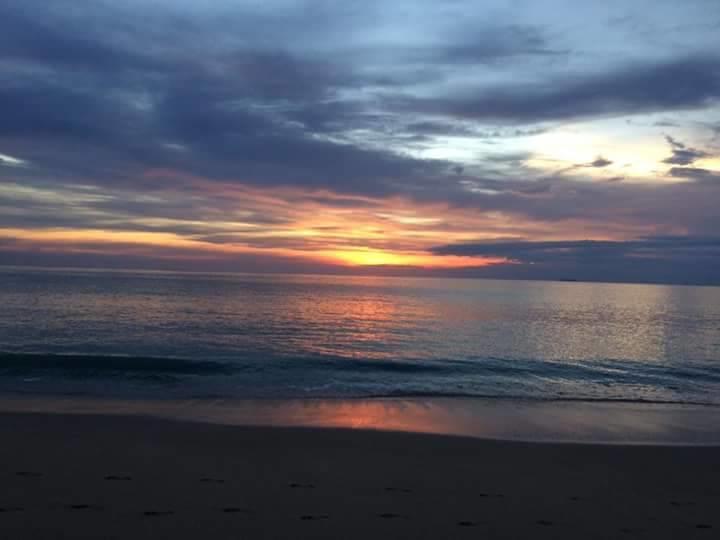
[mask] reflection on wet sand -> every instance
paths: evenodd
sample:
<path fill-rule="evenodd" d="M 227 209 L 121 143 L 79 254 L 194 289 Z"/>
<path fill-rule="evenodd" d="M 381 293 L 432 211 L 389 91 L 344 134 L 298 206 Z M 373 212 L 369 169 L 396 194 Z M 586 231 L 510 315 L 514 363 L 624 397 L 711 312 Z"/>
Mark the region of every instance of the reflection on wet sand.
<path fill-rule="evenodd" d="M 720 407 L 598 402 L 549 402 L 444 398 L 420 399 L 329 400 L 148 400 L 144 401 L 13 398 L 0 401 L 0 411 L 11 411 L 92 414 L 146 415 L 181 420 L 236 425 L 365 429 L 443 434 L 509 440 L 645 444 L 720 444 Z"/>

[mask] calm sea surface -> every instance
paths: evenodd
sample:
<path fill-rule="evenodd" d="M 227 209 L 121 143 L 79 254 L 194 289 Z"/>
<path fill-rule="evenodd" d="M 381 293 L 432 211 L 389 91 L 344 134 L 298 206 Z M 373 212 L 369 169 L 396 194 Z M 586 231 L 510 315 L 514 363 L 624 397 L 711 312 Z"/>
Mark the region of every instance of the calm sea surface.
<path fill-rule="evenodd" d="M 583 400 L 720 404 L 720 288 L 646 285 L 274 275 L 195 275 L 168 273 L 52 271 L 0 269 L 0 390 L 7 393 L 165 398 L 202 398 L 456 396 L 550 400 Z"/>

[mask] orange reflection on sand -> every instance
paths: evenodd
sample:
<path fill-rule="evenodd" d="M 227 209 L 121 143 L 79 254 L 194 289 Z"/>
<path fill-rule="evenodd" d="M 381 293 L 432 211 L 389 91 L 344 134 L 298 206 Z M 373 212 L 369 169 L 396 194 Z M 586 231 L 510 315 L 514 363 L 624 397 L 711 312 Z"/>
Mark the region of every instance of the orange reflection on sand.
<path fill-rule="evenodd" d="M 302 401 L 280 401 L 273 404 L 266 410 L 267 416 L 256 417 L 258 424 L 336 428 L 369 429 L 434 433 L 460 433 L 464 431 L 461 426 L 461 422 L 455 423 L 446 409 L 429 402 L 394 400 L 306 400 Z M 244 411 L 238 411 L 242 416 Z"/>
<path fill-rule="evenodd" d="M 249 401 L 211 400 L 135 400 L 129 401 L 68 398 L 5 398 L 0 401 L 0 409 L 6 412 L 43 412 L 81 414 L 140 415 L 232 425 L 325 428 L 347 428 L 459 435 L 494 439 L 536 441 L 595 442 L 631 444 L 720 444 L 720 410 L 712 407 L 671 406 L 642 404 L 575 402 L 570 406 L 563 402 L 511 402 L 496 400 L 439 398 L 421 399 L 333 400 L 269 400 Z"/>

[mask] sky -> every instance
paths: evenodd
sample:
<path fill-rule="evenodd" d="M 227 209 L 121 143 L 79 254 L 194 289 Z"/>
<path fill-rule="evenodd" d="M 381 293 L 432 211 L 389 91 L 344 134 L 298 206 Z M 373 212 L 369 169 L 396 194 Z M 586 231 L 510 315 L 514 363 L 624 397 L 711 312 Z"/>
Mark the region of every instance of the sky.
<path fill-rule="evenodd" d="M 609 0 L 602 2 L 514 0 L 379 1 L 227 0 L 6 0 L 0 4 L 0 264 L 202 271 L 342 273 L 720 284 L 720 3 L 716 0 Z"/>

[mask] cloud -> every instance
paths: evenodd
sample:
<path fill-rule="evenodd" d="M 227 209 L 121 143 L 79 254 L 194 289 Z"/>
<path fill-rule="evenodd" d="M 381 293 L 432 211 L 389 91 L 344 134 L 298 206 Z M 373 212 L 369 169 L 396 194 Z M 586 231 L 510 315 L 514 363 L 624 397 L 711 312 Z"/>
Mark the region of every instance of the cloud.
<path fill-rule="evenodd" d="M 147 104 L 137 103 L 144 96 L 118 90 L 117 81 L 98 81 L 90 88 L 76 87 L 73 82 L 21 80 L 0 89 L 0 136 L 16 140 L 27 139 L 26 149 L 40 168 L 78 177 L 94 177 L 105 183 L 117 178 L 136 179 L 146 168 L 166 168 L 217 179 L 237 178 L 254 185 L 297 185 L 313 188 L 325 187 L 348 193 L 367 193 L 379 195 L 397 192 L 393 182 L 411 178 L 416 182 L 450 172 L 451 164 L 440 160 L 424 160 L 401 155 L 393 151 L 360 147 L 333 141 L 319 136 L 296 122 L 304 113 L 303 124 L 310 122 L 307 116 L 312 109 L 315 123 L 329 124 L 332 119 L 319 120 L 332 83 L 306 79 L 314 67 L 289 56 L 260 53 L 254 58 L 247 52 L 241 62 L 252 65 L 252 77 L 227 65 L 228 74 L 214 75 L 201 70 L 166 76 L 160 81 L 150 80 L 152 98 Z M 186 149 L 180 153 L 167 146 L 167 141 Z M 282 74 L 277 85 L 271 80 Z M 330 111 L 338 111 L 334 105 L 328 105 Z"/>
<path fill-rule="evenodd" d="M 598 156 L 597 158 L 588 164 L 588 166 L 595 168 L 603 168 L 613 164 L 613 161 L 610 160 L 602 156 Z"/>
<path fill-rule="evenodd" d="M 720 99 L 720 57 L 708 55 L 696 55 L 653 64 L 628 65 L 600 74 L 575 73 L 571 76 L 547 81 L 543 83 L 498 85 L 493 88 L 450 96 L 421 98 L 402 96 L 387 97 L 390 105 L 408 112 L 449 116 L 458 118 L 510 123 L 524 123 L 594 117 L 606 117 L 707 107 Z"/>
<path fill-rule="evenodd" d="M 544 127 L 518 128 L 510 128 L 480 129 L 476 124 L 456 121 L 426 120 L 419 122 L 413 122 L 402 127 L 403 131 L 410 134 L 450 137 L 463 137 L 482 140 L 505 139 L 509 139 L 535 136 L 548 132 L 550 128 Z"/>
<path fill-rule="evenodd" d="M 665 137 L 668 143 L 670 144 L 672 152 L 672 156 L 663 160 L 663 163 L 675 165 L 690 165 L 699 159 L 709 156 L 706 152 L 688 147 L 684 144 L 671 137 L 666 135 Z"/>
<path fill-rule="evenodd" d="M 110 245 L 103 243 L 92 244 L 87 242 L 76 245 L 71 253 L 67 251 L 66 246 L 19 242 L 10 242 L 5 245 L 4 239 L 0 238 L 0 254 L 3 264 L 17 266 L 44 266 L 61 267 L 178 270 L 249 272 L 267 273 L 271 272 L 336 273 L 348 270 L 340 266 L 300 258 L 260 252 L 228 254 L 219 253 L 201 254 L 188 249 L 181 249 L 164 246 Z"/>
<path fill-rule="evenodd" d="M 29 165 L 27 162 L 21 159 L 15 157 L 0 153 L 0 166 L 4 165 L 11 167 L 21 167 Z"/>
<path fill-rule="evenodd" d="M 87 4 L 73 12 L 77 15 L 82 13 L 80 19 L 74 18 L 58 4 L 51 6 L 31 0 L 25 0 L 20 3 L 4 3 L 0 8 L 0 58 L 17 62 L 29 62 L 53 66 L 57 68 L 95 70 L 106 73 L 121 69 L 157 68 L 159 64 L 146 54 L 132 52 L 127 46 L 114 41 L 118 28 L 113 22 L 112 14 L 107 12 L 100 18 L 106 34 L 101 34 L 96 26 L 97 20 L 93 20 L 96 10 Z"/>
<path fill-rule="evenodd" d="M 559 49 L 552 46 L 542 29 L 536 26 L 512 24 L 510 25 L 488 26 L 480 29 L 474 28 L 470 36 L 466 37 L 459 43 L 452 43 L 444 47 L 437 47 L 428 49 L 418 48 L 413 50 L 405 57 L 405 61 L 419 61 L 426 65 L 437 63 L 444 65 L 460 64 L 467 65 L 492 63 L 510 60 L 515 57 L 553 57 L 567 55 L 569 51 Z"/>
<path fill-rule="evenodd" d="M 580 117 L 594 134 L 608 125 L 593 119 L 674 110 L 673 121 L 690 110 L 712 111 L 720 94 L 720 60 L 712 47 L 695 38 L 692 47 L 652 48 L 625 46 L 627 62 L 596 47 L 597 32 L 552 14 L 480 7 L 463 0 L 450 3 L 393 3 L 280 2 L 104 1 L 82 1 L 71 10 L 64 3 L 26 0 L 0 3 L 0 224 L 6 228 L 166 232 L 186 238 L 204 238 L 217 243 L 316 250 L 318 231 L 340 237 L 339 244 L 415 250 L 453 232 L 560 237 L 573 227 L 608 238 L 658 234 L 704 235 L 720 228 L 717 173 L 696 162 L 707 155 L 692 138 L 686 144 L 670 138 L 669 176 L 693 180 L 679 183 L 649 176 L 640 182 L 600 180 L 590 169 L 614 165 L 606 155 L 579 165 L 585 158 L 557 163 L 558 174 L 536 165 L 545 138 L 534 137 Z M 394 237 L 390 226 L 377 225 L 366 238 L 362 227 L 401 207 L 416 222 Z M 644 118 L 618 129 L 657 128 L 651 124 L 662 116 Z M 432 215 L 432 226 L 420 227 L 417 220 Z M 252 226 L 259 232 L 251 238 L 243 228 Z"/>
<path fill-rule="evenodd" d="M 503 257 L 515 261 L 529 263 L 543 262 L 553 258 L 584 257 L 627 257 L 652 256 L 663 258 L 673 251 L 700 250 L 714 257 L 720 257 L 720 237 L 657 236 L 625 241 L 608 241 L 588 240 L 566 241 L 487 241 L 472 243 L 439 246 L 432 249 L 434 253 L 446 255 Z"/>
<path fill-rule="evenodd" d="M 508 259 L 508 264 L 501 264 L 491 271 L 477 270 L 478 275 L 512 276 L 528 279 L 574 279 L 596 281 L 642 281 L 647 282 L 720 283 L 720 237 L 678 236 L 655 236 L 625 241 L 598 241 L 588 240 L 566 241 L 546 241 L 504 240 L 437 246 L 431 251 L 440 255 L 456 255 L 470 257 L 502 257 Z"/>
<path fill-rule="evenodd" d="M 670 176 L 678 178 L 687 178 L 692 179 L 698 182 L 720 182 L 720 171 L 712 171 L 707 169 L 692 167 L 672 167 L 669 172 Z"/>
<path fill-rule="evenodd" d="M 446 104 L 438 112 L 465 117 L 463 122 L 435 118 L 432 105 L 421 120 L 377 91 L 378 81 L 397 72 L 396 66 L 379 64 L 365 48 L 353 56 L 315 54 L 287 42 L 261 40 L 253 23 L 268 16 L 260 12 L 230 11 L 225 20 L 199 16 L 191 20 L 187 13 L 148 9 L 142 21 L 123 8 L 106 5 L 70 12 L 32 1 L 24 8 L 6 4 L 2 9 L 2 39 L 0 75 L 8 83 L 0 86 L 0 135 L 29 157 L 41 172 L 103 183 L 137 183 L 145 170 L 161 168 L 223 181 L 229 179 L 260 186 L 288 185 L 332 189 L 341 193 L 429 198 L 445 189 L 453 199 L 459 185 L 448 178 L 461 167 L 467 173 L 469 164 L 440 159 L 422 159 L 406 150 L 413 141 L 433 145 L 438 137 L 455 136 L 478 140 L 509 139 L 541 134 L 546 127 L 491 128 L 477 125 L 477 119 L 497 117 L 501 123 L 559 119 L 583 112 L 604 114 L 615 105 L 644 107 L 660 102 L 691 107 L 714 97 L 718 86 L 716 61 L 702 56 L 653 66 L 642 65 L 599 75 L 576 74 L 571 78 L 527 86 L 521 82 L 507 88 L 483 88 L 476 101 L 456 100 L 452 91 L 417 104 Z M 415 43 L 410 47 L 423 65 L 452 67 L 510 57 L 551 56 L 558 52 L 542 27 L 500 22 L 484 25 L 481 32 L 462 31 L 431 48 Z M 360 15 L 328 8 L 329 22 L 343 25 Z M 230 20 L 248 30 L 248 42 L 226 33 Z M 392 87 L 402 93 L 401 105 L 414 103 L 408 96 L 414 82 L 406 81 Z M 281 26 L 290 32 L 305 32 L 300 26 L 286 27 L 279 17 L 267 25 L 272 36 Z M 409 51 L 398 45 L 389 48 L 401 59 Z M 182 28 L 190 39 L 178 40 L 176 28 Z M 307 22 L 300 10 L 291 14 Z M 162 14 L 174 24 L 162 23 Z M 438 75 L 432 85 L 444 83 Z"/>

